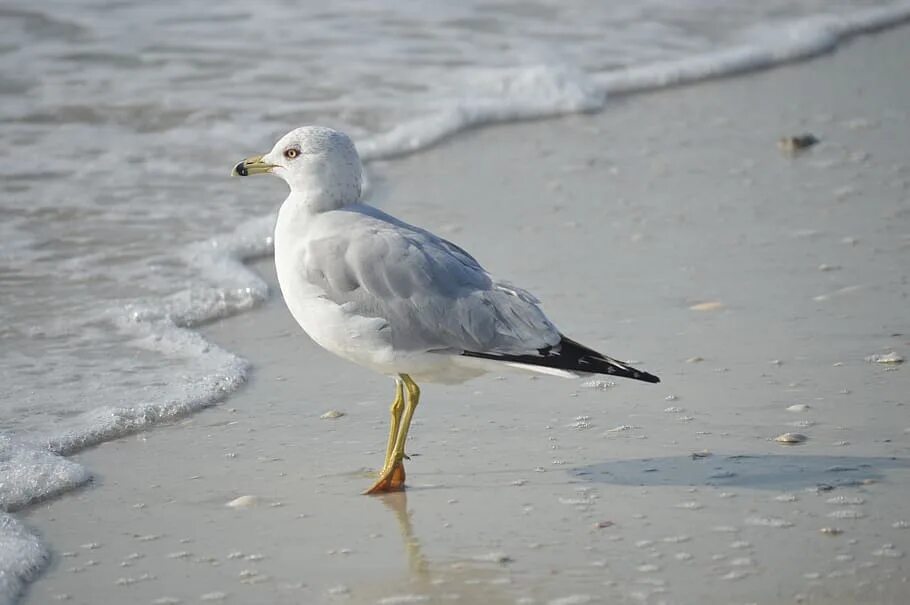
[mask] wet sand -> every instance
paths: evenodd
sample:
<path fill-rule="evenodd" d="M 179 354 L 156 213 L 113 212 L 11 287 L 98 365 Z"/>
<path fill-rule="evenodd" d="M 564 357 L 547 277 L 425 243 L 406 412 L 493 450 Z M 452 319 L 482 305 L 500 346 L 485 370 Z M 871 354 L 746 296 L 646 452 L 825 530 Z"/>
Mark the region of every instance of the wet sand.
<path fill-rule="evenodd" d="M 371 166 L 376 204 L 402 218 L 441 233 L 471 251 L 489 270 L 535 292 L 566 335 L 662 376 L 662 385 L 573 381 L 505 372 L 456 387 L 426 386 L 409 441 L 408 492 L 379 498 L 360 496 L 383 455 L 392 382 L 329 355 L 300 333 L 277 294 L 263 308 L 207 327 L 211 339 L 251 359 L 256 369 L 248 386 L 223 404 L 174 424 L 102 445 L 74 456 L 97 474 L 93 485 L 24 513 L 55 551 L 54 560 L 24 598 L 25 603 L 491 603 L 903 603 L 909 600 L 907 553 L 910 549 L 910 382 L 906 365 L 866 362 L 874 354 L 910 355 L 910 112 L 910 82 L 906 76 L 910 28 L 855 40 L 832 56 L 749 76 L 614 100 L 602 114 L 487 128 L 459 136 L 423 154 Z M 776 148 L 779 136 L 812 132 L 822 143 L 800 155 L 788 156 Z M 796 446 L 773 441 L 787 431 L 808 437 Z M 281 200 L 280 183 L 249 190 Z M 270 261 L 256 265 L 275 284 Z M 320 419 L 329 409 L 345 413 L 337 419 Z"/>

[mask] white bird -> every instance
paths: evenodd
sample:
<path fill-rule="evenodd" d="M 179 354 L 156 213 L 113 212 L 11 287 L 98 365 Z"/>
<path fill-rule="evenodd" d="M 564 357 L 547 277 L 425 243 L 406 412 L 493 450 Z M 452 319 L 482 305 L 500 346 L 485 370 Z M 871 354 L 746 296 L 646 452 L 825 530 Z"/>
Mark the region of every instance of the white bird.
<path fill-rule="evenodd" d="M 369 494 L 404 489 L 405 442 L 420 393 L 418 381 L 458 383 L 496 369 L 501 363 L 527 370 L 570 377 L 586 374 L 606 374 L 656 383 L 660 379 L 597 352 L 563 336 L 541 309 L 539 301 L 528 292 L 491 276 L 471 255 L 456 245 L 425 230 L 403 222 L 361 201 L 362 166 L 354 144 L 345 134 L 329 128 L 306 125 L 283 136 L 267 154 L 248 158 L 235 165 L 233 175 L 244 176 L 268 173 L 284 179 L 291 191 L 280 208 L 274 234 L 275 261 L 281 292 L 292 315 L 307 334 L 322 347 L 352 362 L 396 378 L 396 389 L 384 465 Z"/>

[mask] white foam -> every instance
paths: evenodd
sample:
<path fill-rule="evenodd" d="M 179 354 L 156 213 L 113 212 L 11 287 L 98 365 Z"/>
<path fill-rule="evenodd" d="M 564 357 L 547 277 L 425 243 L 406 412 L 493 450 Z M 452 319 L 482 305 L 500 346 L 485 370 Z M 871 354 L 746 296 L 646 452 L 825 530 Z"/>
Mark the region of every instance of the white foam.
<path fill-rule="evenodd" d="M 33 502 L 81 485 L 90 479 L 90 475 L 84 467 L 52 453 L 48 450 L 15 441 L 8 436 L 0 434 L 0 511 L 14 511 Z"/>
<path fill-rule="evenodd" d="M 743 33 L 740 44 L 710 52 L 675 60 L 634 67 L 595 76 L 595 81 L 609 93 L 628 93 L 690 83 L 712 78 L 723 77 L 770 67 L 793 61 L 806 59 L 832 50 L 847 37 L 895 25 L 910 19 L 910 3 L 898 2 L 888 6 L 864 9 L 841 15 L 818 15 L 792 21 L 760 26 Z"/>
<path fill-rule="evenodd" d="M 233 232 L 188 247 L 183 254 L 186 261 L 218 286 L 181 291 L 163 300 L 131 304 L 104 312 L 103 317 L 129 338 L 133 346 L 163 354 L 170 359 L 181 359 L 193 366 L 195 377 L 183 385 L 178 395 L 164 400 L 129 402 L 122 406 L 101 406 L 84 413 L 54 431 L 29 435 L 29 440 L 55 454 L 69 454 L 82 448 L 131 433 L 156 423 L 175 419 L 221 401 L 244 382 L 249 368 L 247 361 L 210 342 L 192 328 L 213 320 L 229 316 L 252 308 L 268 297 L 269 289 L 264 280 L 245 265 L 244 261 L 271 253 L 271 231 L 275 216 L 269 215 L 243 223 Z"/>
<path fill-rule="evenodd" d="M 0 433 L 0 510 L 11 511 L 78 486 L 90 480 L 90 474 L 85 468 L 62 457 L 79 449 L 142 429 L 155 423 L 179 417 L 220 401 L 244 382 L 248 369 L 248 362 L 208 341 L 190 327 L 251 308 L 268 297 L 268 285 L 243 264 L 244 260 L 267 254 L 271 249 L 271 228 L 275 216 L 267 216 L 243 224 L 233 233 L 192 246 L 186 250 L 186 257 L 203 273 L 220 281 L 221 287 L 192 292 L 185 291 L 157 303 L 138 304 L 103 312 L 108 320 L 131 338 L 134 345 L 186 360 L 195 366 L 198 377 L 184 386 L 180 396 L 160 401 L 132 401 L 121 407 L 103 406 L 84 413 L 54 431 L 31 433 L 17 441 Z M 46 563 L 47 554 L 37 537 L 9 515 L 0 513 L 0 605 L 14 602 L 23 587 Z"/>
<path fill-rule="evenodd" d="M 471 92 L 463 97 L 448 97 L 439 109 L 417 119 L 403 123 L 380 135 L 358 142 L 358 150 L 364 160 L 385 159 L 410 153 L 424 149 L 455 133 L 484 124 L 522 120 L 602 109 L 606 93 L 583 73 L 568 66 L 533 65 L 518 68 L 476 69 L 462 75 L 455 83 L 455 89 Z"/>
<path fill-rule="evenodd" d="M 0 605 L 11 605 L 15 603 L 25 584 L 36 576 L 47 562 L 48 553 L 37 537 L 28 531 L 24 525 L 9 515 L 0 512 Z"/>
<path fill-rule="evenodd" d="M 791 21 L 755 27 L 741 34 L 739 43 L 709 52 L 601 73 L 587 74 L 566 65 L 532 65 L 519 68 L 477 71 L 461 80 L 471 96 L 448 99 L 441 108 L 421 117 L 398 125 L 386 132 L 358 142 L 358 149 L 365 160 L 390 158 L 422 150 L 454 134 L 480 125 L 600 110 L 604 107 L 609 96 L 652 90 L 753 71 L 808 58 L 830 51 L 848 37 L 896 25 L 910 18 L 910 2 L 898 2 L 888 6 L 864 9 L 841 15 L 817 15 Z"/>

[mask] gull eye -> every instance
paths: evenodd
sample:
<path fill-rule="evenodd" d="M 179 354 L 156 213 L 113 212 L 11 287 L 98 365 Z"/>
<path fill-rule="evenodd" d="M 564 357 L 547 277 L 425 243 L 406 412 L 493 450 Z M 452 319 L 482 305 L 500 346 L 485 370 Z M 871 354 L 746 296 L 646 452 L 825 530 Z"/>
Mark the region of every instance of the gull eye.
<path fill-rule="evenodd" d="M 295 148 L 290 148 L 285 150 L 283 156 L 288 159 L 292 160 L 296 158 L 300 155 L 300 151 Z"/>

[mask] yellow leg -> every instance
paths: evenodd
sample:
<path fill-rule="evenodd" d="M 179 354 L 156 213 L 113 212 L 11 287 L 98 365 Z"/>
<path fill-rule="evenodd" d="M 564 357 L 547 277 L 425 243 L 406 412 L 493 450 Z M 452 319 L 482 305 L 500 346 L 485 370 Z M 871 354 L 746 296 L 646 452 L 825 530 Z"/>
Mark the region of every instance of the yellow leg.
<path fill-rule="evenodd" d="M 407 392 L 407 399 L 403 417 L 401 421 L 395 445 L 393 449 L 392 455 L 395 462 L 401 462 L 405 456 L 405 444 L 408 434 L 410 425 L 417 406 L 419 402 L 420 394 L 419 386 L 407 374 L 402 374 L 401 377 Z"/>
<path fill-rule="evenodd" d="M 392 455 L 397 439 L 401 419 L 404 406 L 404 391 L 402 379 L 396 378 L 396 388 L 395 397 L 391 405 L 390 410 L 391 417 L 389 434 L 386 452 L 383 467 L 383 471 L 392 465 Z"/>
<path fill-rule="evenodd" d="M 396 397 L 391 409 L 392 421 L 384 466 L 377 481 L 365 494 L 373 494 L 403 490 L 405 477 L 403 461 L 405 457 L 404 450 L 409 429 L 416 407 L 419 402 L 420 390 L 417 384 L 406 374 L 401 374 L 396 389 Z M 401 398 L 402 384 L 407 393 L 407 398 Z M 402 414 L 401 399 L 404 399 L 404 409 Z"/>

